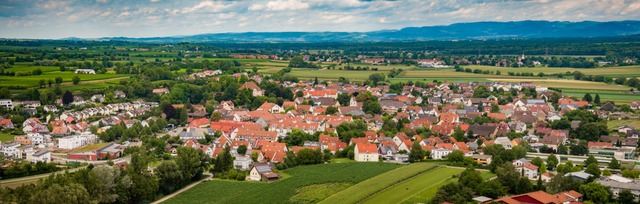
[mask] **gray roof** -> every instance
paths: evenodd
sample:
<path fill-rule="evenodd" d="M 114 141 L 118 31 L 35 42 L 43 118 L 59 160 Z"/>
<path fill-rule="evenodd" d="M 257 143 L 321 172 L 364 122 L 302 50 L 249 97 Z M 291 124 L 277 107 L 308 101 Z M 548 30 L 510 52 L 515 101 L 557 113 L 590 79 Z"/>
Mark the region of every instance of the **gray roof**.
<path fill-rule="evenodd" d="M 640 183 L 633 182 L 629 183 L 625 183 L 611 180 L 607 180 L 601 179 L 603 180 L 598 180 L 596 181 L 604 186 L 612 188 L 624 189 L 633 190 L 640 190 Z"/>
<path fill-rule="evenodd" d="M 565 176 L 571 176 L 586 180 L 587 179 L 593 175 L 590 175 L 592 174 L 586 173 L 583 171 L 579 172 L 573 172 L 565 174 Z"/>
<path fill-rule="evenodd" d="M 259 173 L 261 174 L 264 173 L 272 172 L 271 167 L 268 165 L 257 165 L 255 166 L 254 166 L 258 172 Z"/>

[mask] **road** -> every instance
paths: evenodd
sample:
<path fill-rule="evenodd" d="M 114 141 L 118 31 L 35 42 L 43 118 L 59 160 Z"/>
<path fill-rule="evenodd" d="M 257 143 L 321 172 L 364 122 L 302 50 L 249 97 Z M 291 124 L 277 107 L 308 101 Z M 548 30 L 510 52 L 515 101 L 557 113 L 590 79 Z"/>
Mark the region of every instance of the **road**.
<path fill-rule="evenodd" d="M 209 180 L 212 176 L 212 174 L 208 173 L 204 173 L 204 174 L 206 177 L 185 187 L 169 195 L 165 196 L 160 199 L 153 202 L 150 204 L 158 204 L 163 202 L 183 192 L 192 188 L 206 180 Z"/>

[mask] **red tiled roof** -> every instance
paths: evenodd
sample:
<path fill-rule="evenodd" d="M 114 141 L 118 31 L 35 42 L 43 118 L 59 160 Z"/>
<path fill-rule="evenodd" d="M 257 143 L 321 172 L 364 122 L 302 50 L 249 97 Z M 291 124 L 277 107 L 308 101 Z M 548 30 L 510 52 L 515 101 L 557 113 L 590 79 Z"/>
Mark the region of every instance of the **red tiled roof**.
<path fill-rule="evenodd" d="M 375 144 L 367 143 L 361 142 L 363 143 L 357 143 L 356 146 L 358 148 L 358 152 L 361 153 L 373 153 L 377 152 L 377 148 Z"/>

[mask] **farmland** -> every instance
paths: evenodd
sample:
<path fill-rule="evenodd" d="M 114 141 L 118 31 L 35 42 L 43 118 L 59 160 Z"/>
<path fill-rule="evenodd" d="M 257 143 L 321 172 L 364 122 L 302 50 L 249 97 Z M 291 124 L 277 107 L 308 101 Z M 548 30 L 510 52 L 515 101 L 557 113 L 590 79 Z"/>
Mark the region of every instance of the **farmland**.
<path fill-rule="evenodd" d="M 388 187 L 419 174 L 428 171 L 432 169 L 437 168 L 437 164 L 433 163 L 416 163 L 393 170 L 364 181 L 348 188 L 335 194 L 320 202 L 324 204 L 339 203 L 357 203 L 374 194 Z"/>
<path fill-rule="evenodd" d="M 62 72 L 58 67 L 46 66 L 38 66 L 18 65 L 11 68 L 4 70 L 17 73 L 31 71 L 38 69 L 41 69 L 43 73 L 41 75 L 23 76 L 0 76 L 0 87 L 4 86 L 7 87 L 17 87 L 30 88 L 39 86 L 39 82 L 42 78 L 46 81 L 51 80 L 55 80 L 56 77 L 61 77 L 63 80 L 63 85 L 71 85 L 72 79 L 75 76 L 79 76 L 82 84 L 93 83 L 89 81 L 102 80 L 106 80 L 110 79 L 128 77 L 128 75 L 122 74 L 75 74 L 74 72 L 68 71 Z"/>
<path fill-rule="evenodd" d="M 334 164 L 326 164 L 296 167 L 283 171 L 291 177 L 270 183 L 242 181 L 215 180 L 203 183 L 168 200 L 166 203 L 292 203 L 298 201 L 316 202 L 333 193 L 326 184 L 336 184 L 332 187 L 337 187 L 341 188 L 358 183 L 375 176 L 394 169 L 403 168 L 401 165 L 384 163 L 344 163 Z M 325 193 L 319 192 L 310 192 L 320 189 Z"/>

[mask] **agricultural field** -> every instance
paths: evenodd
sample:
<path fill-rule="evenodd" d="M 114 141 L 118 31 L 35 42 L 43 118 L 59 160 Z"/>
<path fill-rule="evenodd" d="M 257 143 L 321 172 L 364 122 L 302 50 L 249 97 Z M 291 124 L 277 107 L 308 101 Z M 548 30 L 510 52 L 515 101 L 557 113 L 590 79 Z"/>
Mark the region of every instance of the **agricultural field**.
<path fill-rule="evenodd" d="M 610 130 L 616 130 L 617 132 L 617 128 L 620 126 L 628 125 L 633 127 L 636 128 L 640 128 L 640 119 L 630 119 L 626 120 L 613 120 L 607 121 L 607 125 Z"/>
<path fill-rule="evenodd" d="M 394 169 L 405 168 L 401 165 L 385 163 L 352 163 L 335 163 L 317 165 L 303 166 L 288 169 L 282 172 L 291 176 L 275 182 L 270 183 L 246 181 L 214 180 L 200 184 L 166 201 L 165 203 L 284 203 L 307 202 L 312 203 L 317 202 L 325 198 L 331 194 L 335 193 L 333 187 L 339 188 L 343 188 L 348 185 L 352 185 Z"/>
<path fill-rule="evenodd" d="M 347 203 L 357 203 L 376 193 L 381 191 L 388 187 L 403 181 L 421 173 L 437 168 L 437 163 L 415 163 L 417 164 L 412 164 L 381 174 L 377 176 L 354 185 L 346 189 L 335 194 L 320 202 L 322 204 Z"/>
<path fill-rule="evenodd" d="M 530 72 L 536 74 L 541 72 L 547 74 L 553 74 L 571 72 L 579 71 L 587 75 L 597 75 L 610 76 L 615 78 L 620 77 L 636 77 L 640 76 L 640 66 L 637 65 L 633 66 L 605 67 L 591 68 L 572 68 L 550 67 L 519 68 L 505 67 L 486 66 L 480 65 L 469 65 L 467 66 L 461 66 L 465 68 L 485 70 L 494 71 L 498 71 L 502 72 L 502 75 L 507 75 L 508 72 L 520 73 L 525 72 Z"/>
<path fill-rule="evenodd" d="M 53 80 L 57 77 L 62 77 L 64 83 L 69 83 L 63 85 L 70 85 L 74 76 L 79 76 L 81 80 L 81 83 L 86 82 L 98 80 L 106 80 L 110 79 L 127 77 L 130 75 L 122 74 L 76 74 L 70 71 L 62 72 L 58 70 L 56 71 L 43 71 L 43 75 L 31 76 L 0 76 L 0 87 L 5 86 L 13 86 L 11 87 L 19 86 L 27 88 L 38 87 L 41 79 L 48 81 L 49 79 Z M 27 69 L 26 67 L 21 69 Z M 10 70 L 15 68 L 11 68 Z"/>

